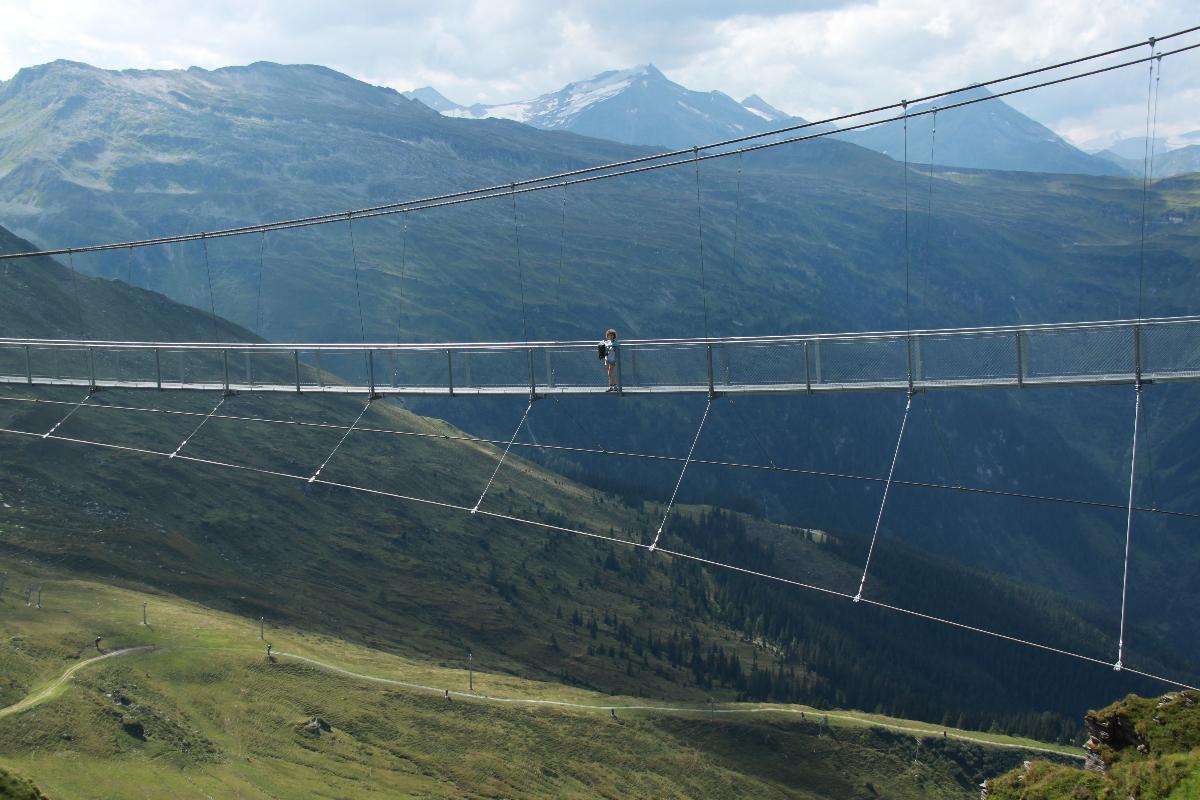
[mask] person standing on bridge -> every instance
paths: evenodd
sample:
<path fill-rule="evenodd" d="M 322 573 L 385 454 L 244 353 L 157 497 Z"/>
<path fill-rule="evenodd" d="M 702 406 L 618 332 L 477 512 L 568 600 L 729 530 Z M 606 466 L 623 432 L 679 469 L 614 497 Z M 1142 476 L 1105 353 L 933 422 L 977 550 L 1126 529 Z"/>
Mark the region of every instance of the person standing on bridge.
<path fill-rule="evenodd" d="M 608 385 L 607 392 L 618 392 L 617 379 L 618 375 L 617 364 L 617 350 L 618 346 L 616 329 L 607 329 L 605 340 L 600 343 L 600 352 L 607 371 Z"/>

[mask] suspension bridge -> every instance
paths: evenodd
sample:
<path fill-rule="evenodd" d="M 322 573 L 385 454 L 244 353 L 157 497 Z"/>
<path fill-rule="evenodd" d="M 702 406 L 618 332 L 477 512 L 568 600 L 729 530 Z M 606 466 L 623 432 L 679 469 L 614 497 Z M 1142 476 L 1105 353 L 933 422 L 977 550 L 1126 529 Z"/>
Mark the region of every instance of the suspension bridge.
<path fill-rule="evenodd" d="M 1139 426 L 1144 385 L 1200 380 L 1200 316 L 1142 317 L 1146 190 L 1151 174 L 1147 165 L 1138 266 L 1138 318 L 1121 320 L 925 330 L 734 337 L 709 335 L 702 226 L 698 225 L 700 282 L 705 324 L 702 338 L 628 339 L 617 347 L 616 395 L 703 395 L 708 400 L 685 459 L 676 482 L 653 541 L 643 542 L 488 510 L 482 505 L 537 400 L 611 392 L 593 341 L 546 341 L 395 343 L 330 343 L 111 341 L 84 339 L 0 338 L 0 385 L 83 388 L 87 395 L 77 403 L 25 398 L 0 398 L 9 401 L 58 403 L 72 408 L 45 433 L 1 428 L 8 436 L 45 439 L 325 485 L 583 536 L 775 581 L 1140 675 L 1177 687 L 1196 688 L 1185 682 L 1129 667 L 1125 661 L 1126 612 L 1134 512 L 1192 514 L 1141 508 L 1133 503 Z M 865 596 L 872 559 L 892 484 L 920 484 L 895 478 L 895 469 L 915 395 L 933 390 L 1106 386 L 1135 386 L 1128 501 L 1123 504 L 956 487 L 937 487 L 1119 509 L 1126 514 L 1124 570 L 1115 660 L 1109 660 L 910 609 Z M 745 395 L 812 394 L 832 392 L 896 392 L 908 395 L 886 478 L 790 470 L 882 482 L 883 494 L 857 592 L 835 590 L 661 546 L 662 538 L 715 397 Z M 73 278 L 75 254 L 198 242 L 202 245 L 214 330 L 217 326 L 207 242 L 213 239 L 348 222 L 361 330 L 365 331 L 353 234 L 354 220 L 511 197 L 516 231 L 516 196 L 672 167 L 697 169 L 697 217 L 700 221 L 699 162 L 830 136 L 829 123 L 847 131 L 896 121 L 905 125 L 905 289 L 909 296 L 907 120 L 1138 65 L 1149 65 L 1152 79 L 1163 58 L 1199 48 L 1200 43 L 1156 51 L 1158 43 L 1198 31 L 1198 27 L 977 84 L 985 87 L 1058 70 L 1149 46 L 1150 55 L 922 111 L 910 111 L 910 104 L 947 99 L 967 87 L 758 134 L 561 173 L 361 209 L 197 233 L 23 253 L 0 254 L 0 261 L 66 255 Z M 478 500 L 470 506 L 331 481 L 320 476 L 377 398 L 390 396 L 520 396 L 529 400 L 512 436 L 505 444 Z M 212 417 L 262 423 L 306 424 L 217 414 L 229 397 L 252 394 L 362 395 L 367 401 L 352 424 L 341 427 L 342 437 L 311 474 L 287 473 L 191 455 L 182 451 Z M 62 435 L 57 429 L 100 389 L 218 392 L 222 398 L 173 450 L 137 447 Z M 521 288 L 522 328 L 528 331 L 518 237 L 516 262 Z M 126 411 L 177 413 L 160 409 L 125 407 Z M 649 454 L 602 452 L 608 455 L 658 458 Z M 1153 142 L 1147 93 L 1147 142 Z"/>
<path fill-rule="evenodd" d="M 1200 317 L 1187 317 L 1002 327 L 789 336 L 630 340 L 617 347 L 616 385 L 620 393 L 725 395 L 1087 386 L 1200 381 Z M 314 393 L 383 396 L 527 395 L 534 399 L 547 396 L 607 393 L 610 388 L 594 342 L 537 342 L 405 344 L 285 344 L 129 342 L 0 338 L 0 384 L 253 393 Z"/>

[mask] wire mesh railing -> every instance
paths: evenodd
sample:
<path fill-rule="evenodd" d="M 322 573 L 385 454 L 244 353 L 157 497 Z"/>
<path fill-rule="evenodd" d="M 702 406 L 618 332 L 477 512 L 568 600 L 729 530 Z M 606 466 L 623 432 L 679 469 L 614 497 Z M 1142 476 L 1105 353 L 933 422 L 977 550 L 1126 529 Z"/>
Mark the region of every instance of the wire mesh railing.
<path fill-rule="evenodd" d="M 632 340 L 619 344 L 613 377 L 620 392 L 725 394 L 1084 385 L 1200 379 L 1200 316 L 1145 320 L 879 333 L 692 339 Z M 0 338 L 0 383 L 130 388 L 221 390 L 228 392 L 311 392 L 391 394 L 565 394 L 605 392 L 609 387 L 608 371 L 594 342 L 531 342 L 420 344 L 291 344 L 124 342 Z"/>

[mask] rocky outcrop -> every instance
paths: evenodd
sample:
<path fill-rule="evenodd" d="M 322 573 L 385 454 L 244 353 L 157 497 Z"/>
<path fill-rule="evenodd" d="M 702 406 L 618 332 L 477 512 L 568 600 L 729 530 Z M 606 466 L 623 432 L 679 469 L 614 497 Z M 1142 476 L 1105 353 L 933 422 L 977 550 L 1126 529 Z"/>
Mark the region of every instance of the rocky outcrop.
<path fill-rule="evenodd" d="M 1086 769 L 1105 774 L 1113 764 L 1123 758 L 1146 758 L 1164 749 L 1164 745 L 1172 751 L 1184 751 L 1197 745 L 1187 720 L 1191 718 L 1191 709 L 1200 703 L 1200 695 L 1194 691 L 1169 692 L 1154 700 L 1132 697 L 1086 716 L 1085 723 L 1089 738 L 1084 747 L 1087 754 Z"/>

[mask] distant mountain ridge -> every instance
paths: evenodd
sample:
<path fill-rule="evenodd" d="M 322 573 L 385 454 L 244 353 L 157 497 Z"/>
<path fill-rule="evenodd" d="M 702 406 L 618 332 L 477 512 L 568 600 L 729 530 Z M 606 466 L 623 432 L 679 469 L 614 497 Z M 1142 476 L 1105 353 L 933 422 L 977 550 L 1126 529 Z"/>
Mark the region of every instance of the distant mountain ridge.
<path fill-rule="evenodd" d="M 501 104 L 462 106 L 429 86 L 403 93 L 446 116 L 476 119 L 503 118 L 550 130 L 564 130 L 621 143 L 682 148 L 804 123 L 805 119 L 787 114 L 754 93 L 739 102 L 719 91 L 699 92 L 669 80 L 653 63 L 622 70 L 607 71 L 529 100 Z M 916 116 L 908 122 L 908 161 L 922 163 L 932 161 L 945 166 L 1016 171 L 1097 175 L 1127 175 L 1131 170 L 1123 161 L 1081 151 L 1050 129 L 999 99 L 944 112 L 939 143 L 934 141 L 934 115 Z M 844 140 L 900 160 L 904 149 L 904 132 L 900 123 L 892 123 L 836 135 Z M 980 86 L 934 102 L 910 107 L 914 114 L 961 101 L 991 96 Z M 825 125 L 809 131 L 832 129 Z"/>
<path fill-rule="evenodd" d="M 1076 148 L 1050 129 L 1018 111 L 1002 100 L 994 99 L 940 113 L 914 116 L 907 121 L 907 139 L 903 123 L 893 122 L 836 135 L 845 140 L 887 155 L 898 160 L 903 158 L 907 141 L 907 161 L 979 169 L 1090 175 L 1125 175 L 1125 168 Z M 913 115 L 967 100 L 992 96 L 986 88 L 976 87 L 938 100 L 909 107 L 909 114 Z"/>
<path fill-rule="evenodd" d="M 1152 179 L 1167 178 L 1190 173 L 1200 172 L 1200 144 L 1192 144 L 1168 149 L 1166 139 L 1156 139 L 1153 151 L 1145 150 L 1146 137 L 1140 137 L 1133 139 L 1118 140 L 1112 147 L 1093 153 L 1097 157 L 1107 160 L 1135 176 L 1142 176 L 1150 169 Z"/>
<path fill-rule="evenodd" d="M 741 103 L 721 91 L 696 92 L 670 80 L 653 63 L 628 69 L 607 71 L 529 100 L 502 104 L 462 106 L 449 100 L 430 86 L 404 93 L 447 116 L 470 118 L 504 118 L 549 130 L 562 130 L 628 144 L 681 148 L 771 130 L 784 121 L 798 125 L 804 120 L 790 116 L 753 94 Z"/>

